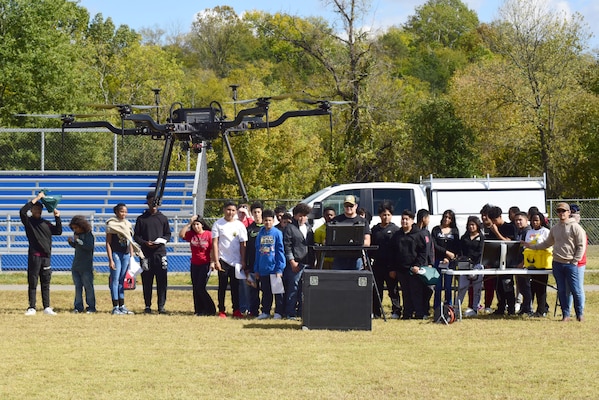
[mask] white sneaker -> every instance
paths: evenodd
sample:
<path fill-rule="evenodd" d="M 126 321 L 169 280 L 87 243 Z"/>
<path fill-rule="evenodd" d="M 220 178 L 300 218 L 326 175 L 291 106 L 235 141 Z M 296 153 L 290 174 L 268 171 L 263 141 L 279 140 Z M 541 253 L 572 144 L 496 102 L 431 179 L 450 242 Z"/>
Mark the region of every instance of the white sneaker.
<path fill-rule="evenodd" d="M 277 313 L 275 313 L 273 317 L 273 319 L 278 320 L 282 319 L 282 315 Z"/>
<path fill-rule="evenodd" d="M 477 314 L 475 310 L 471 308 L 467 308 L 464 312 L 464 316 L 467 317 L 471 317 L 477 315 Z"/>
<path fill-rule="evenodd" d="M 490 314 L 493 313 L 493 309 L 489 307 L 485 308 L 484 308 L 483 312 L 486 314 Z"/>
<path fill-rule="evenodd" d="M 270 316 L 271 315 L 264 313 L 262 313 L 258 315 L 257 319 L 260 320 L 268 319 Z"/>
<path fill-rule="evenodd" d="M 36 309 L 34 308 L 28 308 L 26 312 L 25 313 L 26 316 L 31 316 L 36 314 Z"/>
<path fill-rule="evenodd" d="M 521 305 L 520 303 L 515 303 L 515 312 L 518 313 L 520 311 Z"/>
<path fill-rule="evenodd" d="M 400 318 L 399 314 L 395 313 L 393 313 L 390 318 L 393 319 L 400 319 Z"/>
<path fill-rule="evenodd" d="M 44 314 L 49 315 L 56 315 L 56 312 L 50 307 L 46 307 L 43 312 Z"/>

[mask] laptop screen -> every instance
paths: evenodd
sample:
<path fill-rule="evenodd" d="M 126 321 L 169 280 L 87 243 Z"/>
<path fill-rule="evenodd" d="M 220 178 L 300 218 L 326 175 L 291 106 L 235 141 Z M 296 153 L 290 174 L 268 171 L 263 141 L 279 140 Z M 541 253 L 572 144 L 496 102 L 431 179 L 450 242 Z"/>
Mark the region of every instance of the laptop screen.
<path fill-rule="evenodd" d="M 364 242 L 364 224 L 332 224 L 328 223 L 326 229 L 326 245 L 335 246 L 362 246 Z"/>

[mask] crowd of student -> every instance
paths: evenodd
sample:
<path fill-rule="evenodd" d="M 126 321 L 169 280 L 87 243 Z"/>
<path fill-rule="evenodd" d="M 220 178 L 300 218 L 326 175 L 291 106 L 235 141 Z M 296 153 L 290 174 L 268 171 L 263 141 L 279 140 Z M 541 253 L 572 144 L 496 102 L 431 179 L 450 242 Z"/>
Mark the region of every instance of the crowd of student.
<path fill-rule="evenodd" d="M 194 216 L 179 232 L 180 238 L 190 243 L 191 250 L 190 271 L 193 289 L 194 315 L 262 319 L 269 318 L 274 304 L 273 319 L 296 319 L 301 316 L 301 279 L 305 268 L 348 270 L 371 268 L 377 288 L 385 287 L 392 304 L 392 319 L 425 319 L 443 304 L 453 304 L 452 277 L 444 274 L 435 287 L 428 286 L 419 276 L 420 267 L 430 265 L 439 270 L 452 267 L 457 262 L 470 263 L 473 269 L 489 268 L 479 264 L 485 240 L 516 240 L 533 250 L 553 251 L 552 269 L 556 280 L 563 320 L 570 320 L 570 292 L 577 319 L 583 321 L 584 297 L 584 270 L 586 262 L 586 235 L 578 223 L 578 206 L 564 203 L 558 205 L 559 222 L 550 230 L 543 215 L 534 207 L 524 212 L 513 206 L 509 211 L 509 222 L 503 220 L 501 208 L 487 204 L 480 210 L 480 216 L 469 216 L 465 234 L 460 235 L 453 210 L 444 211 L 440 223 L 429 232 L 430 216 L 427 210 L 402 211 L 399 227 L 392 222 L 393 204 L 382 202 L 377 210 L 381 221 L 371 229 L 368 213 L 359 209 L 354 195 L 344 198 L 344 212 L 338 216 L 331 207 L 323 209 L 324 224 L 313 232 L 308 222 L 309 206 L 302 203 L 295 206 L 291 215 L 282 207 L 266 211 L 258 201 L 249 206 L 228 201 L 223 205 L 223 216 L 210 227 L 201 216 Z M 131 259 L 138 255 L 143 270 L 141 274 L 146 314 L 152 312 L 152 286 L 156 279 L 158 313 L 165 313 L 168 263 L 165 244 L 172 238 L 168 220 L 154 205 L 153 193 L 148 193 L 147 200 L 148 209 L 137 219 L 134 230 L 128 220 L 126 204 L 114 206 L 115 216 L 107 221 L 106 243 L 110 272 L 109 284 L 114 315 L 133 314 L 124 303 L 124 278 Z M 459 276 L 457 298 L 461 303 L 469 293 L 465 316 L 478 314 L 546 316 L 549 308 L 546 300 L 547 275 L 536 275 L 532 280 L 528 275 L 504 276 L 482 280 L 483 275 L 473 274 Z M 54 209 L 55 224 L 41 218 L 44 193 L 40 193 L 22 208 L 20 214 L 30 244 L 28 258 L 29 304 L 26 315 L 36 314 L 36 286 L 40 279 L 44 314 L 56 314 L 50 306 L 51 236 L 63 234 L 60 212 Z M 75 293 L 73 312 L 96 312 L 93 273 L 94 238 L 89 224 L 83 216 L 75 216 L 69 224 L 74 234 L 67 240 L 75 250 L 72 271 Z M 326 225 L 331 222 L 364 226 L 364 246 L 377 245 L 377 250 L 368 252 L 369 259 L 363 259 L 364 253 L 360 251 L 336 253 L 319 261 L 313 247 L 326 244 Z M 205 288 L 212 270 L 218 274 L 218 293 L 216 305 Z M 373 318 L 380 317 L 382 309 L 378 291 L 373 289 Z M 534 268 L 521 252 L 515 268 Z M 228 315 L 224 300 L 229 286 L 232 309 Z M 496 309 L 490 308 L 497 297 Z"/>

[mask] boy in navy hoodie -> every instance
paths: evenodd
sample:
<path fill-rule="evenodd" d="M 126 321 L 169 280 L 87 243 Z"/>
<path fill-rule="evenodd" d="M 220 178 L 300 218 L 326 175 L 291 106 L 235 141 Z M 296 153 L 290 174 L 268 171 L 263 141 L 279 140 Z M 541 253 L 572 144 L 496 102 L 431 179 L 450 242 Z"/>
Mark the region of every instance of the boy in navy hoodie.
<path fill-rule="evenodd" d="M 260 230 L 256 239 L 255 246 L 256 255 L 255 259 L 254 270 L 256 277 L 260 282 L 260 288 L 262 292 L 262 312 L 257 319 L 265 319 L 269 318 L 273 300 L 273 296 L 272 283 L 278 281 L 282 287 L 282 279 L 283 271 L 286 265 L 283 241 L 283 233 L 278 229 L 274 228 L 274 219 L 275 215 L 273 210 L 264 210 L 262 216 L 264 225 Z M 282 293 L 274 294 L 275 302 L 275 308 L 274 319 L 281 319 L 284 305 Z"/>

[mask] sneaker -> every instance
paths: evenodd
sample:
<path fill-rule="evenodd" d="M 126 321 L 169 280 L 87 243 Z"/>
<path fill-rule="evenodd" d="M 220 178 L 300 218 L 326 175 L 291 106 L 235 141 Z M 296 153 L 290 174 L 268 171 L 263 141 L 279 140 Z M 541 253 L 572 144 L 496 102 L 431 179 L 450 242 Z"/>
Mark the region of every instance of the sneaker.
<path fill-rule="evenodd" d="M 225 312 L 219 312 L 218 317 L 222 319 L 228 318 L 227 317 L 227 316 Z"/>
<path fill-rule="evenodd" d="M 43 312 L 46 315 L 56 315 L 56 312 L 50 307 L 46 307 Z"/>
<path fill-rule="evenodd" d="M 73 314 L 78 314 L 83 312 L 82 310 L 74 309 L 72 311 Z"/>
<path fill-rule="evenodd" d="M 493 309 L 489 307 L 487 307 L 483 309 L 483 313 L 486 314 L 491 314 L 493 313 Z"/>
<path fill-rule="evenodd" d="M 271 315 L 264 313 L 262 313 L 258 315 L 257 319 L 260 320 L 268 319 L 270 316 Z"/>
<path fill-rule="evenodd" d="M 146 314 L 151 314 L 152 312 L 150 307 L 145 307 L 144 312 Z"/>
<path fill-rule="evenodd" d="M 111 312 L 112 315 L 123 315 L 123 313 L 119 307 L 117 306 L 113 307 L 113 308 Z"/>
<path fill-rule="evenodd" d="M 299 319 L 299 317 L 295 316 L 287 316 L 286 320 L 287 318 L 287 320 L 298 321 Z"/>
<path fill-rule="evenodd" d="M 282 319 L 282 315 L 278 313 L 275 313 L 273 317 L 273 319 L 278 320 Z"/>
<path fill-rule="evenodd" d="M 400 319 L 400 315 L 396 313 L 392 313 L 390 318 L 393 319 Z"/>
<path fill-rule="evenodd" d="M 515 305 L 514 309 L 515 313 L 519 313 L 521 309 L 521 304 L 519 303 L 515 303 Z"/>
<path fill-rule="evenodd" d="M 241 312 L 240 310 L 234 310 L 233 315 L 234 318 L 244 318 L 244 316 Z"/>
<path fill-rule="evenodd" d="M 158 311 L 159 314 L 168 314 L 168 312 L 163 308 L 159 308 Z"/>
<path fill-rule="evenodd" d="M 25 313 L 26 316 L 31 316 L 36 314 L 36 309 L 31 307 L 30 308 L 29 307 Z"/>
<path fill-rule="evenodd" d="M 124 305 L 122 306 L 119 307 L 119 308 L 122 314 L 127 314 L 132 315 L 135 313 L 131 311 Z"/>
<path fill-rule="evenodd" d="M 471 308 L 467 308 L 464 312 L 464 316 L 467 317 L 471 317 L 477 315 L 477 314 L 475 310 Z"/>
<path fill-rule="evenodd" d="M 582 322 L 584 322 L 584 316 L 578 316 L 576 317 L 577 321 Z"/>
<path fill-rule="evenodd" d="M 90 309 L 85 312 L 88 314 L 95 314 L 97 311 L 94 309 L 92 309 L 94 310 Z"/>

